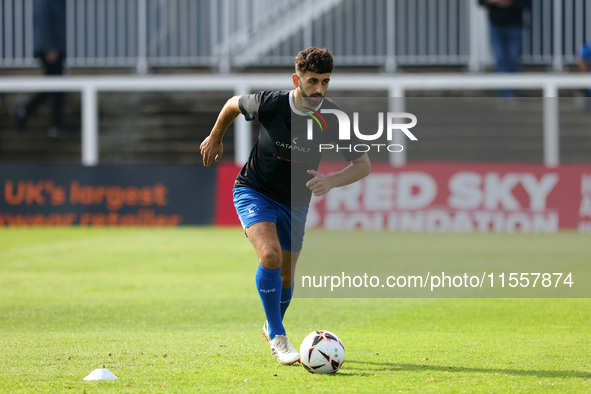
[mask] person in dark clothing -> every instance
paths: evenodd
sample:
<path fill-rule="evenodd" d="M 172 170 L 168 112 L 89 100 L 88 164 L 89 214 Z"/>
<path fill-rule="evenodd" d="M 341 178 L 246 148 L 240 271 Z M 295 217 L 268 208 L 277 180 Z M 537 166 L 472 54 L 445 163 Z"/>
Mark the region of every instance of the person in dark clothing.
<path fill-rule="evenodd" d="M 35 56 L 39 58 L 43 67 L 45 76 L 61 76 L 64 72 L 64 62 L 66 55 L 66 7 L 65 0 L 34 0 L 34 48 Z M 52 101 L 52 120 L 49 135 L 56 138 L 64 128 L 63 114 L 64 98 L 64 92 L 40 92 L 35 94 L 23 104 L 16 107 L 12 113 L 17 125 L 21 129 L 25 128 L 28 117 L 35 112 L 38 106 L 51 97 Z"/>
<path fill-rule="evenodd" d="M 585 72 L 591 72 L 591 41 L 579 47 L 576 56 L 577 64 L 580 71 Z M 591 97 L 591 88 L 585 90 L 585 94 L 587 97 Z"/>
<path fill-rule="evenodd" d="M 479 4 L 487 8 L 490 24 L 490 41 L 496 62 L 496 71 L 500 73 L 512 73 L 518 71 L 522 48 L 523 20 L 524 9 L 531 7 L 531 0 L 478 0 Z M 515 91 L 511 89 L 503 89 L 499 91 L 499 96 L 504 97 L 515 97 Z"/>

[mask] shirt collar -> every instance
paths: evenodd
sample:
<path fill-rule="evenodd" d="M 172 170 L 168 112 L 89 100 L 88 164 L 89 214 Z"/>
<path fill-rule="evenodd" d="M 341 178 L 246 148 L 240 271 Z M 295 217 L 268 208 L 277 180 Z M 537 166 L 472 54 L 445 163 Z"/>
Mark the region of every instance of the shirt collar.
<path fill-rule="evenodd" d="M 289 103 L 292 111 L 296 114 L 300 116 L 308 116 L 309 113 L 303 112 L 297 109 L 294 102 L 293 96 L 294 90 L 289 91 Z M 320 103 L 314 110 L 318 111 L 322 105 L 324 98 L 323 98 Z"/>

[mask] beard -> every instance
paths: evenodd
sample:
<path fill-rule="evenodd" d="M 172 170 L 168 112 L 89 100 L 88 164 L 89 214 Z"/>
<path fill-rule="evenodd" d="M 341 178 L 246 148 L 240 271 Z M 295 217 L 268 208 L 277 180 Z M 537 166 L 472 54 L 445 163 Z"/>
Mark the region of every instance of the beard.
<path fill-rule="evenodd" d="M 298 87 L 300 95 L 302 99 L 306 106 L 310 107 L 315 108 L 320 105 L 324 96 L 322 94 L 316 93 L 318 94 L 307 95 L 304 90 L 300 87 Z"/>

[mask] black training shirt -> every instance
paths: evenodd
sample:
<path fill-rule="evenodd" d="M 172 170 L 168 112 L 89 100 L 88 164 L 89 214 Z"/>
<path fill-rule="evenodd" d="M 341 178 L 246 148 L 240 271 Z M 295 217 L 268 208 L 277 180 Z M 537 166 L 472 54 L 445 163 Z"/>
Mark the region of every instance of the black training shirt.
<path fill-rule="evenodd" d="M 302 206 L 308 205 L 311 197 L 311 192 L 304 184 L 313 177 L 306 170 L 317 170 L 321 159 L 320 144 L 338 141 L 338 126 L 337 117 L 333 114 L 326 114 L 322 116 L 327 122 L 321 122 L 322 129 L 311 116 L 294 110 L 290 104 L 290 91 L 284 91 L 261 91 L 254 94 L 241 96 L 238 103 L 241 111 L 247 120 L 257 119 L 261 125 L 260 132 L 247 161 L 236 178 L 235 187 L 250 187 L 281 203 Z M 337 104 L 325 97 L 320 107 L 314 110 L 327 109 L 341 109 Z M 351 161 L 361 157 L 363 153 L 345 151 L 343 153 L 346 160 Z M 308 140 L 308 119 L 313 123 L 313 138 Z"/>

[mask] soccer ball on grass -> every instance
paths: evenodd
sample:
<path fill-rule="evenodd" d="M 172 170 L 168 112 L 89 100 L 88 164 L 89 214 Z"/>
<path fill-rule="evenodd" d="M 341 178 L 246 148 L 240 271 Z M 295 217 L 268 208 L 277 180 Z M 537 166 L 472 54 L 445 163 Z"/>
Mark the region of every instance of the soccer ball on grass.
<path fill-rule="evenodd" d="M 304 339 L 300 347 L 300 361 L 306 370 L 312 373 L 328 374 L 336 372 L 341 366 L 345 358 L 345 349 L 341 340 L 332 332 L 323 330 L 319 330 L 311 333 Z"/>

